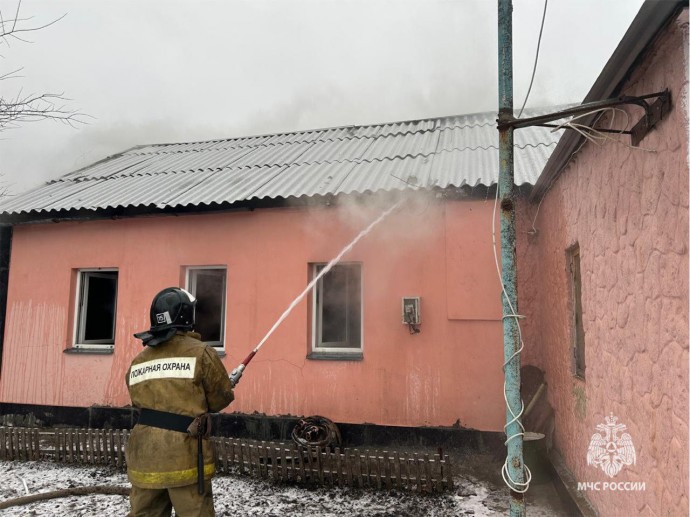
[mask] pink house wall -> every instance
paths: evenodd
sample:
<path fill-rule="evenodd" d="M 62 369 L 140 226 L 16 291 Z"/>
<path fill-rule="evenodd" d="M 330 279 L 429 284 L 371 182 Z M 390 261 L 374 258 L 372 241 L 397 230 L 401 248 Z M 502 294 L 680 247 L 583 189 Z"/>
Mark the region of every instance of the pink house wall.
<path fill-rule="evenodd" d="M 589 144 L 583 147 L 544 198 L 536 218 L 537 236 L 521 233 L 520 310 L 527 314 L 525 362 L 545 369 L 549 400 L 555 411 L 554 445 L 579 481 L 610 481 L 602 471 L 586 464 L 589 440 L 610 412 L 627 426 L 637 452 L 637 464 L 626 467 L 612 481 L 645 481 L 645 492 L 590 491 L 586 494 L 602 515 L 686 515 L 688 511 L 688 196 L 687 45 L 688 18 L 687 9 L 658 40 L 628 80 L 623 94 L 639 95 L 671 88 L 674 110 L 639 144 L 649 152 L 611 143 L 599 147 Z M 586 346 L 586 381 L 572 376 L 571 293 L 565 251 L 576 242 L 580 245 L 582 280 L 582 305 Z M 530 229 L 538 207 L 532 205 L 522 221 L 523 230 Z M 640 119 L 641 109 L 630 109 L 632 123 Z"/>
<path fill-rule="evenodd" d="M 183 284 L 185 266 L 220 265 L 227 267 L 226 367 L 230 370 L 255 346 L 291 301 L 309 282 L 309 263 L 328 261 L 383 209 L 352 206 L 339 207 L 262 209 L 248 212 L 27 225 L 15 227 L 12 247 L 4 353 L 0 383 L 0 400 L 15 403 L 84 406 L 95 404 L 122 406 L 129 403 L 123 375 L 142 344 L 131 335 L 148 327 L 148 308 L 153 295 L 163 287 Z M 437 202 L 425 199 L 409 202 L 379 225 L 345 259 L 361 262 L 363 267 L 364 357 L 362 361 L 308 360 L 309 334 L 308 303 L 302 302 L 272 336 L 248 368 L 229 410 L 245 413 L 305 415 L 321 414 L 339 422 L 411 426 L 460 426 L 491 431 L 501 430 L 504 416 L 502 393 L 502 340 L 498 279 L 494 271 L 490 231 L 491 203 L 480 200 Z M 113 267 L 119 270 L 115 352 L 109 355 L 65 354 L 73 339 L 76 270 L 97 267 Z M 412 336 L 401 322 L 402 296 L 422 296 L 422 333 Z M 471 283 L 476 274 L 487 280 L 480 291 Z"/>

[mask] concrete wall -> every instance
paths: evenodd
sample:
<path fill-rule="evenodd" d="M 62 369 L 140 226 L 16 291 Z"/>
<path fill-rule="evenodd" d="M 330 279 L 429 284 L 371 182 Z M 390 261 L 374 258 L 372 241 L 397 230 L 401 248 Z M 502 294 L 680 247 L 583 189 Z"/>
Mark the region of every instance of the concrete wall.
<path fill-rule="evenodd" d="M 222 265 L 227 267 L 226 367 L 230 370 L 244 358 L 309 281 L 309 262 L 327 262 L 384 208 L 352 206 L 324 208 L 283 208 L 230 213 L 28 225 L 15 227 L 10 270 L 7 325 L 0 383 L 0 400 L 11 403 L 83 406 L 98 404 L 121 406 L 129 403 L 123 375 L 142 344 L 131 335 L 149 327 L 148 312 L 151 299 L 162 287 L 182 284 L 185 266 Z M 492 203 L 483 200 L 442 202 L 423 198 L 407 203 L 357 245 L 345 260 L 363 262 L 364 356 L 363 361 L 329 361 L 305 359 L 309 349 L 309 317 L 307 301 L 300 303 L 253 360 L 236 391 L 236 400 L 228 410 L 249 413 L 304 415 L 320 414 L 339 422 L 408 426 L 460 426 L 492 431 L 503 428 L 502 365 L 499 283 L 494 269 L 490 229 Z M 114 354 L 104 355 L 62 353 L 73 341 L 76 270 L 95 267 L 117 267 L 120 274 Z M 422 333 L 412 336 L 401 322 L 402 296 L 422 296 Z"/>
<path fill-rule="evenodd" d="M 646 492 L 587 491 L 587 496 L 603 515 L 686 515 L 688 510 L 688 199 L 687 42 L 688 10 L 665 31 L 626 83 L 624 94 L 640 95 L 670 88 L 675 108 L 640 144 L 648 152 L 609 142 L 601 146 L 585 144 L 547 194 L 536 217 L 537 236 L 521 233 L 520 308 L 528 317 L 525 324 L 526 346 L 524 362 L 545 369 L 550 404 L 555 408 L 555 446 L 579 481 L 610 481 L 602 471 L 586 464 L 587 450 L 596 425 L 605 423 L 605 417 L 612 413 L 628 428 L 637 452 L 637 464 L 625 468 L 612 480 L 646 482 Z M 583 313 L 586 347 L 586 380 L 572 376 L 572 309 L 566 249 L 579 242 L 581 256 Z M 531 205 L 529 214 L 521 221 L 523 230 L 530 229 L 538 207 Z M 639 120 L 642 110 L 627 107 L 633 124 Z M 615 128 L 625 117 L 617 114 Z M 628 137 L 619 138 L 628 145 Z"/>

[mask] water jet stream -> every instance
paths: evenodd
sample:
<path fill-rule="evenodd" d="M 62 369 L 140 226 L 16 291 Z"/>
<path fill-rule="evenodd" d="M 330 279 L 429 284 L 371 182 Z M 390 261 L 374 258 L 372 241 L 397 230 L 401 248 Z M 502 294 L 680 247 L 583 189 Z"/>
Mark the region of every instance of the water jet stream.
<path fill-rule="evenodd" d="M 235 384 L 239 379 L 244 369 L 249 363 L 257 352 L 286 318 L 294 308 L 305 296 L 323 276 L 329 272 L 342 258 L 348 252 L 365 236 L 378 224 L 405 201 L 401 199 L 391 207 L 381 214 L 377 219 L 372 222 L 363 230 L 346 246 L 341 250 L 339 254 L 328 263 L 309 283 L 306 287 L 290 304 L 259 343 L 231 374 L 231 378 L 235 379 Z"/>

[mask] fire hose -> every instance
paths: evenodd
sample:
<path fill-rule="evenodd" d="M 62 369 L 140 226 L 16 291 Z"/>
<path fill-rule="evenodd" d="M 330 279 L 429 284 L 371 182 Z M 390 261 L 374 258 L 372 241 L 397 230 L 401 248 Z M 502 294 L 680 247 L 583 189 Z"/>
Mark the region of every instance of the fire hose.
<path fill-rule="evenodd" d="M 293 440 L 298 446 L 307 447 L 339 447 L 341 444 L 341 435 L 336 425 L 330 420 L 324 417 L 318 416 L 312 416 L 300 419 L 293 430 L 291 436 Z"/>
<path fill-rule="evenodd" d="M 50 492 L 45 492 L 29 495 L 7 500 L 0 502 L 0 510 L 6 509 L 11 507 L 29 504 L 34 502 L 63 497 L 91 495 L 95 494 L 114 495 L 128 496 L 130 492 L 129 487 L 95 485 L 97 486 L 87 486 L 68 488 Z"/>

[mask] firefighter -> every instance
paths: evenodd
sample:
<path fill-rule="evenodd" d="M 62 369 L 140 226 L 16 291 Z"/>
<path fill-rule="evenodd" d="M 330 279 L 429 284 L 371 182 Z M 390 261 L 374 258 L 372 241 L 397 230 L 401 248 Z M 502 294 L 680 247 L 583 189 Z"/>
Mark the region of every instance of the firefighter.
<path fill-rule="evenodd" d="M 149 516 L 170 516 L 174 507 L 177 516 L 215 516 L 210 478 L 215 474 L 213 447 L 210 439 L 210 413 L 220 411 L 233 401 L 233 384 L 216 351 L 200 341 L 200 335 L 193 332 L 196 300 L 188 291 L 175 287 L 163 289 L 154 298 L 150 309 L 151 329 L 134 335 L 143 341 L 145 349 L 134 358 L 126 376 L 126 380 L 133 406 L 141 409 L 139 420 L 131 432 L 126 451 L 128 477 L 132 485 L 130 497 L 131 508 L 130 517 Z"/>

